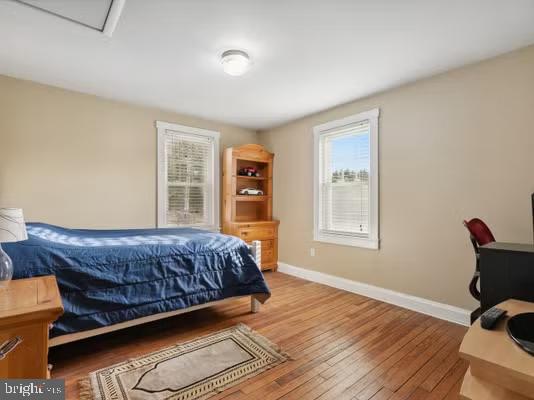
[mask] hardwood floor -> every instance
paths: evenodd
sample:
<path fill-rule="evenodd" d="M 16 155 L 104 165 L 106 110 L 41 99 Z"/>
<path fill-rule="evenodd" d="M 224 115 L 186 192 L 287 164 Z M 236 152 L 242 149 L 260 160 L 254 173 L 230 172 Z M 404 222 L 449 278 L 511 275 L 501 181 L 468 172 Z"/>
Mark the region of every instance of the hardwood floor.
<path fill-rule="evenodd" d="M 466 328 L 361 296 L 277 273 L 266 273 L 273 296 L 258 314 L 250 314 L 249 300 L 240 300 L 210 309 L 206 309 L 91 339 L 50 349 L 50 360 L 54 365 L 52 378 L 66 378 L 67 399 L 78 399 L 77 381 L 91 371 L 171 345 L 222 329 L 241 322 L 264 335 L 290 353 L 292 360 L 217 395 L 212 400 L 336 399 L 381 400 L 457 400 L 461 382 L 468 365 L 458 357 L 458 348 Z"/>

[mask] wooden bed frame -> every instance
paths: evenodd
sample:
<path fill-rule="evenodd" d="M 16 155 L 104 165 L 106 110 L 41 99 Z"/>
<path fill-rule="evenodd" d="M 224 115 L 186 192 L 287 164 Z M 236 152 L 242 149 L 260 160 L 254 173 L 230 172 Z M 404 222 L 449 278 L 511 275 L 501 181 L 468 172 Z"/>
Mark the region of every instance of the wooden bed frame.
<path fill-rule="evenodd" d="M 256 314 L 260 309 L 260 304 L 266 300 L 268 296 L 263 294 L 255 294 L 257 295 L 236 296 L 221 300 L 215 301 L 193 306 L 188 308 L 146 316 L 132 320 L 119 323 L 108 326 L 80 332 L 63 335 L 49 339 L 49 347 L 52 347 L 115 331 L 166 318 L 213 306 L 223 304 L 237 299 L 250 298 L 251 312 Z M 261 241 L 253 241 L 249 246 L 258 266 L 261 265 Z"/>

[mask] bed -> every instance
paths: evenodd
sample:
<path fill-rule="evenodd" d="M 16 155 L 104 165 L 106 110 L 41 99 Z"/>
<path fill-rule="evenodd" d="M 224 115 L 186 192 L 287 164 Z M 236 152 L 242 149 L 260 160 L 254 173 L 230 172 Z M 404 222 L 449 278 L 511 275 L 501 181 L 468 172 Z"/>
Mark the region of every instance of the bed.
<path fill-rule="evenodd" d="M 265 302 L 271 294 L 248 244 L 236 237 L 190 228 L 167 229 L 101 230 L 68 229 L 41 223 L 27 223 L 28 241 L 4 244 L 4 249 L 12 259 L 15 267 L 14 279 L 55 274 L 65 310 L 62 317 L 56 321 L 50 333 L 50 346 L 57 345 L 165 317 L 209 306 L 225 300 L 246 296 L 251 297 L 252 311 L 257 311 L 260 303 Z"/>

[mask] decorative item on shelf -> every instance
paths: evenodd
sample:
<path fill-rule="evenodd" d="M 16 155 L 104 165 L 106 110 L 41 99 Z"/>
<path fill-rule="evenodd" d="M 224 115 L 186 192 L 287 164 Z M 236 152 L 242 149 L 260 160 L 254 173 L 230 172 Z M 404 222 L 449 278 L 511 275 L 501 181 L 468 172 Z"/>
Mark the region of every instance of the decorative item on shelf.
<path fill-rule="evenodd" d="M 4 283 L 11 280 L 13 273 L 13 266 L 11 258 L 4 251 L 1 246 L 1 243 L 16 242 L 26 240 L 28 239 L 22 209 L 12 208 L 0 208 L 0 287 Z"/>
<path fill-rule="evenodd" d="M 240 195 L 263 195 L 264 193 L 262 190 L 254 188 L 243 188 L 245 189 L 241 189 L 239 192 Z"/>
<path fill-rule="evenodd" d="M 255 167 L 244 167 L 246 168 L 241 168 L 238 173 L 241 176 L 260 177 L 261 175 Z"/>

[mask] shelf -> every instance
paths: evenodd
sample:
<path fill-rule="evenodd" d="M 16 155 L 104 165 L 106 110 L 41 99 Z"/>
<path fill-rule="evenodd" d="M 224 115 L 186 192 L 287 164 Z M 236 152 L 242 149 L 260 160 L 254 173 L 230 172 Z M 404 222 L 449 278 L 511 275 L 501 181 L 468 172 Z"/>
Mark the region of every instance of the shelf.
<path fill-rule="evenodd" d="M 247 157 L 239 156 L 234 158 L 237 160 L 244 161 L 267 165 L 270 162 L 268 161 L 253 157 Z"/>
<path fill-rule="evenodd" d="M 268 224 L 272 225 L 273 224 L 278 225 L 280 221 L 274 220 L 267 220 L 249 219 L 246 217 L 240 217 L 238 215 L 233 223 L 239 225 L 244 225 L 248 224 L 259 225 Z"/>
<path fill-rule="evenodd" d="M 232 196 L 234 197 L 236 201 L 247 202 L 261 202 L 270 199 L 270 196 L 250 195 L 236 195 Z"/>
<path fill-rule="evenodd" d="M 267 178 L 262 176 L 258 177 L 252 176 L 240 175 L 236 175 L 237 180 L 238 179 L 251 180 L 259 181 L 266 180 Z"/>
<path fill-rule="evenodd" d="M 528 400 L 528 398 L 517 393 L 496 385 L 490 381 L 486 381 L 473 376 L 470 369 L 468 369 L 464 377 L 463 383 L 461 387 L 461 393 L 462 398 L 473 400 Z"/>

